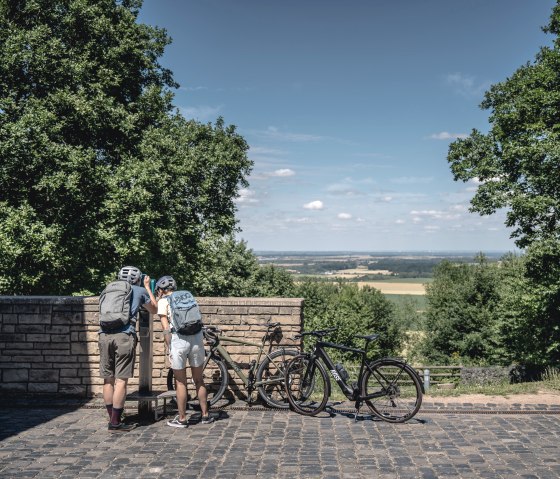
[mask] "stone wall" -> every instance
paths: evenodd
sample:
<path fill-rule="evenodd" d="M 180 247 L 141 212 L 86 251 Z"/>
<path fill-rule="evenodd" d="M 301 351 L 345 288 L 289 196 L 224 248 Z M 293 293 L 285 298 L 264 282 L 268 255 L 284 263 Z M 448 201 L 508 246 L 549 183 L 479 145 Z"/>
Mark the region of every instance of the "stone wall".
<path fill-rule="evenodd" d="M 95 396 L 101 394 L 103 381 L 99 376 L 98 325 L 98 297 L 42 297 L 0 296 L 0 392 L 5 393 L 24 393 L 28 394 L 49 393 L 86 397 Z M 262 326 L 268 321 L 281 323 L 283 338 L 280 344 L 296 346 L 291 339 L 302 327 L 302 314 L 303 300 L 298 298 L 197 298 L 202 312 L 205 324 L 217 326 L 228 335 L 259 343 L 267 328 Z M 166 380 L 169 363 L 166 356 L 160 322 L 156 319 L 153 323 L 153 359 L 152 390 L 166 390 Z M 226 346 L 236 363 L 248 364 L 255 356 L 255 350 L 240 346 Z M 138 388 L 138 363 L 134 378 L 129 381 L 131 391 Z M 137 363 L 141 353 L 138 349 Z"/>

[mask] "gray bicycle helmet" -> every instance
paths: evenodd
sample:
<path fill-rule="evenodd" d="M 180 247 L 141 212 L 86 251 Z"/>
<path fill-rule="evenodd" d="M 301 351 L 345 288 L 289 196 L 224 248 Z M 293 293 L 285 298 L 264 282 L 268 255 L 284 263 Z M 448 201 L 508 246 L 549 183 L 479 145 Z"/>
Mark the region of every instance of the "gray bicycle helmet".
<path fill-rule="evenodd" d="M 119 280 L 123 280 L 128 282 L 131 284 L 137 284 L 140 282 L 142 274 L 140 270 L 133 266 L 125 266 L 119 271 L 118 278 Z"/>
<path fill-rule="evenodd" d="M 156 283 L 155 289 L 156 291 L 161 290 L 167 290 L 174 291 L 178 288 L 177 287 L 176 283 L 173 277 L 169 275 L 165 275 L 158 279 Z"/>

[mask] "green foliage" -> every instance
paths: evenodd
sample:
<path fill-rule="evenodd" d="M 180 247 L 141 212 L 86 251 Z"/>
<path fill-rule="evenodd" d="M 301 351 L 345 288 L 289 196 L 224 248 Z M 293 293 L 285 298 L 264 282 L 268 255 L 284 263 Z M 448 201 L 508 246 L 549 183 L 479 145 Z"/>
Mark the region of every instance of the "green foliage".
<path fill-rule="evenodd" d="M 482 182 L 471 202 L 471 210 L 487 216 L 502 208 L 508 208 L 506 225 L 515 228 L 512 234 L 518 246 L 525 247 L 535 241 L 545 238 L 560 238 L 560 131 L 557 126 L 560 113 L 560 77 L 558 73 L 560 62 L 560 28 L 560 5 L 555 5 L 546 31 L 556 36 L 552 48 L 543 47 L 533 63 L 528 63 L 520 68 L 508 79 L 491 87 L 480 107 L 491 111 L 489 120 L 492 127 L 487 135 L 474 130 L 468 138 L 457 140 L 450 145 L 448 157 L 455 180 L 467 181 L 474 178 Z"/>
<path fill-rule="evenodd" d="M 401 326 L 395 319 L 393 306 L 383 295 L 379 290 L 367 287 L 361 289 L 357 286 L 349 283 L 341 283 L 337 284 L 319 281 L 307 280 L 297 284 L 296 295 L 304 298 L 304 330 L 323 329 L 336 326 L 339 330 L 328 338 L 330 340 L 358 348 L 363 347 L 363 340 L 356 339 L 355 336 L 376 333 L 380 335 L 379 340 L 372 344 L 371 351 L 379 355 L 395 355 L 400 351 L 404 337 L 404 332 Z M 329 350 L 334 358 L 343 358 L 352 359 L 352 353 L 344 353 L 334 350 Z M 306 349 L 312 345 L 307 340 Z"/>
<path fill-rule="evenodd" d="M 456 265 L 449 263 L 443 264 L 438 268 L 434 282 L 427 286 L 426 335 L 420 351 L 427 360 L 443 363 L 451 361 L 466 364 L 499 364 L 506 365 L 517 363 L 538 367 L 560 364 L 560 242 L 545 241 L 533 244 L 524 256 L 506 255 L 499 264 L 490 265 L 482 261 L 477 265 Z"/>
<path fill-rule="evenodd" d="M 533 244 L 522 258 L 510 257 L 503 263 L 508 272 L 501 286 L 500 295 L 501 299 L 498 312 L 500 320 L 497 333 L 500 339 L 502 363 L 519 363 L 540 366 L 552 365 L 557 367 L 560 363 L 560 242 L 549 240 Z"/>
<path fill-rule="evenodd" d="M 235 198 L 251 168 L 245 140 L 219 118 L 215 125 L 186 121 L 173 110 L 171 89 L 177 86 L 170 73 L 157 62 L 170 40 L 164 30 L 136 23 L 141 1 L 31 0 L 16 2 L 0 0 L 0 213 L 0 294 L 67 294 L 78 291 L 96 293 L 121 265 L 134 264 L 154 276 L 165 273 L 175 274 L 182 285 L 213 291 L 235 290 L 238 285 L 224 285 L 214 278 L 201 279 L 201 271 L 209 271 L 216 260 L 208 253 L 227 243 L 235 228 Z"/>
<path fill-rule="evenodd" d="M 481 254 L 476 265 L 456 264 L 444 261 L 436 268 L 433 282 L 427 285 L 426 290 L 427 307 L 426 312 L 426 334 L 421 350 L 426 360 L 444 363 L 451 361 L 484 363 L 492 360 L 496 353 L 495 335 L 496 311 L 499 300 L 498 288 L 501 272 L 499 266 L 491 264 Z"/>
<path fill-rule="evenodd" d="M 284 269 L 268 265 L 258 268 L 255 272 L 252 278 L 252 284 L 248 295 L 260 297 L 292 297 L 297 296 L 297 291 L 291 275 Z"/>
<path fill-rule="evenodd" d="M 471 202 L 471 211 L 486 215 L 507 208 L 506 226 L 514 228 L 512 235 L 519 247 L 528 248 L 526 256 L 522 259 L 510 258 L 504 262 L 505 274 L 498 289 L 500 300 L 497 310 L 498 320 L 490 319 L 498 345 L 495 350 L 501 361 L 517 361 L 536 365 L 559 364 L 560 358 L 559 308 L 560 304 L 560 131 L 558 127 L 560 114 L 560 1 L 552 10 L 549 25 L 542 30 L 555 36 L 552 47 L 542 47 L 534 61 L 523 65 L 508 79 L 491 87 L 480 107 L 490 110 L 490 131 L 485 135 L 474 129 L 468 138 L 457 140 L 450 145 L 448 158 L 455 180 L 467 181 L 475 178 L 481 183 Z M 445 351 L 443 343 L 437 347 Z"/>

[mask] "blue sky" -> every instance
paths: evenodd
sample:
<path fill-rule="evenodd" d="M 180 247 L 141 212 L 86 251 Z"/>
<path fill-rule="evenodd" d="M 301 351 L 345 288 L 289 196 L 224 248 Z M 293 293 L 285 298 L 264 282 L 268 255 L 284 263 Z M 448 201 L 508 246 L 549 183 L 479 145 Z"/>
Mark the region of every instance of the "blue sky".
<path fill-rule="evenodd" d="M 249 185 L 237 200 L 240 237 L 254 250 L 327 251 L 415 251 L 440 250 L 507 251 L 515 249 L 504 223 L 504 211 L 486 218 L 467 211 L 476 183 L 454 183 L 446 158 L 449 142 L 476 129 L 488 131 L 488 112 L 478 108 L 489 85 L 505 80 L 521 65 L 534 59 L 539 47 L 551 44 L 552 36 L 542 33 L 555 2 L 551 0 L 279 0 L 145 0 L 139 21 L 165 28 L 173 40 L 160 62 L 171 70 L 181 87 L 176 91 L 175 104 L 186 117 L 208 122 L 222 116 L 227 124 L 234 124 L 250 145 L 249 157 L 255 162 Z"/>

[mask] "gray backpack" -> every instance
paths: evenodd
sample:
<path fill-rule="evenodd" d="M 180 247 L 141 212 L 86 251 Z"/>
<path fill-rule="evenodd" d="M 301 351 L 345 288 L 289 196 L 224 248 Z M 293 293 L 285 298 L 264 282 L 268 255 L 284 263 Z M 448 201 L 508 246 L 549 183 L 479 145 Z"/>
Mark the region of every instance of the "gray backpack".
<path fill-rule="evenodd" d="M 166 297 L 170 306 L 171 320 L 174 331 L 183 335 L 192 335 L 198 333 L 202 328 L 202 317 L 197 303 L 192 294 L 188 291 L 176 291 Z"/>
<path fill-rule="evenodd" d="M 132 291 L 132 286 L 126 281 L 118 280 L 108 284 L 100 295 L 99 302 L 99 321 L 102 331 L 110 332 L 120 330 L 130 322 L 130 311 Z"/>

